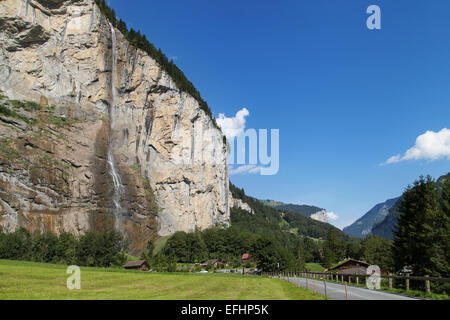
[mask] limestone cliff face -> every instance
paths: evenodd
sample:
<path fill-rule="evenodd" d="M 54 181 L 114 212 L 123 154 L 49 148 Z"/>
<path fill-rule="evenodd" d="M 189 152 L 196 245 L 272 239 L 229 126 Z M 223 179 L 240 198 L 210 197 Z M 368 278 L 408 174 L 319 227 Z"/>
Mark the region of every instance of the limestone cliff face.
<path fill-rule="evenodd" d="M 91 228 L 102 230 L 113 227 L 112 202 L 113 184 L 106 156 L 108 148 L 112 148 L 122 182 L 126 190 L 121 205 L 124 209 L 119 227 L 132 239 L 134 251 L 142 249 L 146 241 L 156 233 L 163 236 L 179 230 L 186 231 L 205 228 L 217 224 L 229 224 L 229 180 L 226 160 L 228 152 L 221 133 L 192 97 L 179 91 L 168 75 L 146 53 L 131 46 L 117 30 L 113 31 L 92 0 L 2 0 L 0 4 L 0 90 L 10 99 L 35 101 L 44 106 L 58 106 L 38 112 L 41 116 L 22 109 L 23 117 L 38 118 L 38 123 L 13 124 L 0 121 L 0 139 L 8 139 L 11 148 L 33 158 L 27 151 L 39 152 L 43 150 L 57 162 L 68 165 L 63 182 L 64 192 L 55 189 L 55 185 L 39 178 L 39 174 L 5 157 L 1 163 L 0 182 L 0 224 L 11 230 L 20 225 L 33 229 L 81 233 Z M 78 120 L 57 127 L 51 120 L 55 117 Z M 33 140 L 31 149 L 26 147 L 26 140 L 42 129 L 45 135 Z M 48 132 L 62 138 L 56 140 L 47 136 Z M 37 197 L 48 201 L 37 201 Z"/>
<path fill-rule="evenodd" d="M 314 220 L 326 223 L 328 223 L 328 215 L 326 210 L 321 210 L 311 215 L 310 218 Z"/>
<path fill-rule="evenodd" d="M 229 199 L 230 207 L 233 208 L 238 208 L 246 211 L 254 215 L 255 213 L 253 209 L 251 208 L 249 204 L 245 202 L 240 199 L 234 199 L 230 192 Z"/>

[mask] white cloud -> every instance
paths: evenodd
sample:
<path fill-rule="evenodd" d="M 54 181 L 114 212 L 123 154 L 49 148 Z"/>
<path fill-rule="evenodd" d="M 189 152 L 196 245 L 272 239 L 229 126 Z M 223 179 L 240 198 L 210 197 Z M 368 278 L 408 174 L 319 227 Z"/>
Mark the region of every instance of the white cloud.
<path fill-rule="evenodd" d="M 339 216 L 333 212 L 327 212 L 327 216 L 329 221 L 337 221 L 339 218 Z"/>
<path fill-rule="evenodd" d="M 221 128 L 223 132 L 228 139 L 232 139 L 244 132 L 246 125 L 246 117 L 249 116 L 249 112 L 245 107 L 243 109 L 237 112 L 235 116 L 230 118 L 226 117 L 225 114 L 219 114 L 219 116 L 216 120 L 217 123 Z"/>
<path fill-rule="evenodd" d="M 246 174 L 256 174 L 260 173 L 261 167 L 254 165 L 243 165 L 233 168 L 230 167 L 229 174 L 229 175 Z"/>
<path fill-rule="evenodd" d="M 445 128 L 438 132 L 428 131 L 417 138 L 414 146 L 407 151 L 403 156 L 399 154 L 391 157 L 385 162 L 381 164 L 384 165 L 395 163 L 408 160 L 419 160 L 423 159 L 428 160 L 436 160 L 446 158 L 450 160 L 450 129 Z"/>

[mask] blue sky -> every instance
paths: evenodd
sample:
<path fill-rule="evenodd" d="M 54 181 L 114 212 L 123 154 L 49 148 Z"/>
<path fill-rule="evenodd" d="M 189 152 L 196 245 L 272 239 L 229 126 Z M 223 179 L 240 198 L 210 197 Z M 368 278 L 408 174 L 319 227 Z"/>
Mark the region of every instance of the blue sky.
<path fill-rule="evenodd" d="M 280 172 L 274 176 L 251 174 L 232 175 L 231 181 L 254 197 L 323 207 L 339 216 L 335 224 L 340 227 L 350 224 L 370 209 L 375 204 L 400 195 L 408 183 L 412 183 L 421 173 L 437 177 L 450 171 L 449 157 L 431 160 L 425 156 L 380 166 L 392 156 L 402 155 L 415 145 L 417 137 L 428 131 L 439 132 L 450 125 L 450 0 L 421 1 L 402 0 L 390 1 L 370 0 L 237 1 L 177 0 L 167 1 L 109 0 L 110 4 L 129 27 L 141 30 L 154 45 L 161 48 L 185 73 L 209 104 L 215 117 L 222 113 L 231 118 L 244 107 L 251 113 L 246 117 L 246 128 L 280 129 Z M 382 30 L 368 30 L 366 26 L 366 8 L 373 3 L 381 7 Z M 427 135 L 424 140 L 425 148 L 439 139 Z"/>

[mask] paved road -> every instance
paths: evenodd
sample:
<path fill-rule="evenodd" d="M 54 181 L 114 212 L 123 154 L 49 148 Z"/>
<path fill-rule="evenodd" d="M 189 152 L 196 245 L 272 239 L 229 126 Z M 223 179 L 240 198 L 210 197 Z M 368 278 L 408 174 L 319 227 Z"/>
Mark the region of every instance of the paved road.
<path fill-rule="evenodd" d="M 371 290 L 364 288 L 348 286 L 348 299 L 351 300 L 418 300 L 418 299 L 396 294 L 394 294 L 382 291 Z M 317 292 L 324 295 L 325 294 L 324 289 L 325 285 L 323 280 L 313 279 L 297 278 L 287 277 L 282 278 L 295 284 L 307 288 L 306 281 L 308 279 L 308 288 L 312 290 L 314 289 L 314 281 L 316 284 L 316 288 Z M 328 297 L 335 300 L 346 300 L 345 289 L 345 285 L 328 282 L 326 283 L 327 295 Z"/>

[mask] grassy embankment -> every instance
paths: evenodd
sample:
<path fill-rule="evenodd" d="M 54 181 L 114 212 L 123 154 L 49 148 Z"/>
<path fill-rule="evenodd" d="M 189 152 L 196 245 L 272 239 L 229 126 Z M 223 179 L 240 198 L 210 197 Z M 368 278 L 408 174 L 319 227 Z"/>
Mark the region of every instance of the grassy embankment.
<path fill-rule="evenodd" d="M 314 295 L 312 291 L 297 287 L 289 282 L 280 280 L 263 277 L 220 274 L 190 274 L 150 273 L 135 271 L 126 271 L 120 268 L 112 268 L 108 269 L 81 267 L 81 290 L 75 290 L 71 291 L 66 288 L 66 281 L 69 275 L 66 274 L 66 266 L 59 265 L 17 261 L 0 260 L 0 299 L 31 299 L 44 300 L 59 299 L 90 300 L 101 299 L 124 300 L 138 299 L 157 300 L 226 300 L 230 299 L 247 300 L 312 300 L 323 299 L 322 295 Z"/>

